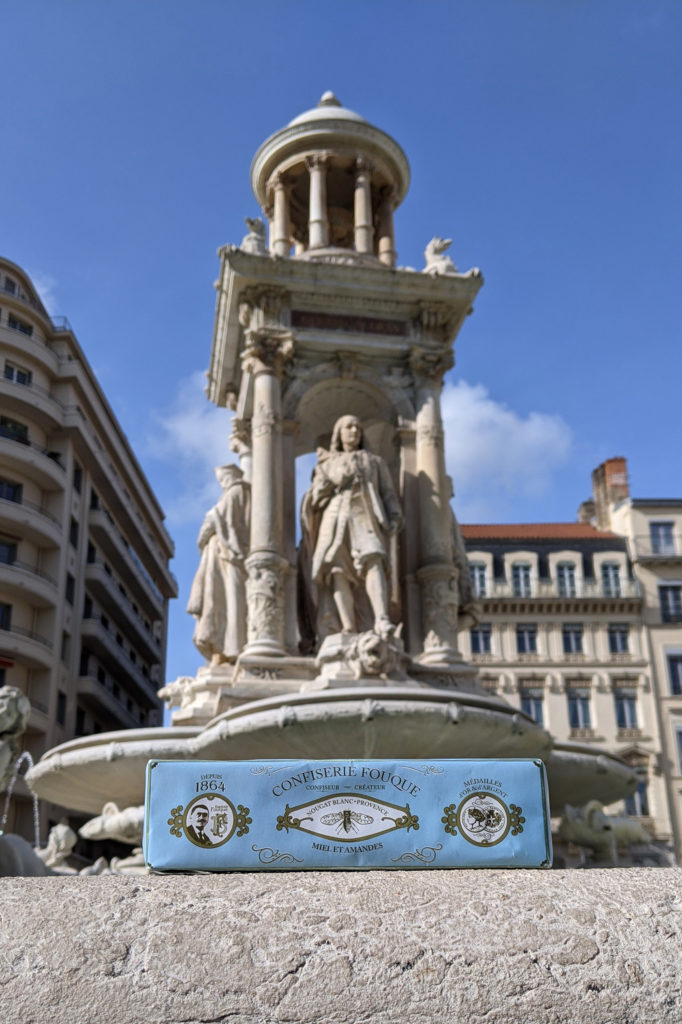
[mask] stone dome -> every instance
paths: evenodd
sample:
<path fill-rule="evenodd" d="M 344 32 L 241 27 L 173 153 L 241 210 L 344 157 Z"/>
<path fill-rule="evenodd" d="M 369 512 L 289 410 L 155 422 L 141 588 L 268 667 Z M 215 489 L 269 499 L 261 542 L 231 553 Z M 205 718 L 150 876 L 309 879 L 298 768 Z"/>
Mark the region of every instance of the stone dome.
<path fill-rule="evenodd" d="M 392 215 L 395 208 L 403 201 L 409 185 L 410 173 L 407 158 L 396 141 L 357 113 L 344 107 L 333 92 L 325 92 L 316 107 L 302 113 L 263 142 L 254 157 L 251 168 L 251 184 L 256 197 L 270 223 L 272 253 L 289 257 L 293 245 L 297 257 L 324 258 L 328 249 L 342 250 L 363 262 L 374 261 L 390 266 L 395 265 Z"/>

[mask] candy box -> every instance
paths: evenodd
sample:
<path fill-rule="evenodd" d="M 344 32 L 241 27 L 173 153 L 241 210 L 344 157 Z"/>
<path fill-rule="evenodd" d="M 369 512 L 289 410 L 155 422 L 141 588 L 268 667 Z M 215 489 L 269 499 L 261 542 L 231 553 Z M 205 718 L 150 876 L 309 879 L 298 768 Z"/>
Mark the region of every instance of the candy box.
<path fill-rule="evenodd" d="M 299 870 L 394 868 L 550 867 L 552 855 L 545 767 L 541 761 L 525 759 L 415 761 L 417 760 L 367 760 L 255 761 L 150 761 L 147 766 L 144 850 L 147 867 L 155 871 L 215 871 L 286 869 Z"/>

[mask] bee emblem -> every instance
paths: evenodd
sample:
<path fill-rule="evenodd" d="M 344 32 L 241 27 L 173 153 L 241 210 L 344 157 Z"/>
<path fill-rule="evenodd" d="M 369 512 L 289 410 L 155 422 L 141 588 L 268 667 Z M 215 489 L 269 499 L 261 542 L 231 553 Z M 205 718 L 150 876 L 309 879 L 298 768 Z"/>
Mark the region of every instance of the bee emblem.
<path fill-rule="evenodd" d="M 358 825 L 367 825 L 372 824 L 374 818 L 368 815 L 359 813 L 348 808 L 343 810 L 322 816 L 319 820 L 326 825 L 337 825 L 336 834 L 358 832 Z"/>

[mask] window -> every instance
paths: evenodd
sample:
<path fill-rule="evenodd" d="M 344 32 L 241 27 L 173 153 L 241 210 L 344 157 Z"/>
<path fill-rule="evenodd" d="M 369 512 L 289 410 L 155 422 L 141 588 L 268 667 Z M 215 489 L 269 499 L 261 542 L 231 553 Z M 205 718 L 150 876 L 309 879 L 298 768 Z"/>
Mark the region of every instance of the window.
<path fill-rule="evenodd" d="M 682 654 L 676 654 L 667 656 L 670 690 L 670 694 L 677 696 L 682 696 Z"/>
<path fill-rule="evenodd" d="M 25 386 L 30 386 L 32 382 L 32 372 L 24 368 L 5 362 L 4 375 L 6 379 Z"/>
<path fill-rule="evenodd" d="M 674 524 L 671 520 L 667 522 L 654 522 L 650 523 L 650 536 L 652 553 L 662 555 L 675 554 Z"/>
<path fill-rule="evenodd" d="M 61 650 L 61 660 L 64 664 L 68 664 L 68 661 L 70 653 L 70 639 L 69 635 L 64 631 L 62 635 Z"/>
<path fill-rule="evenodd" d="M 71 518 L 70 524 L 69 539 L 70 544 L 73 548 L 77 548 L 78 544 L 78 539 L 79 529 L 77 521 L 75 519 Z"/>
<path fill-rule="evenodd" d="M 8 501 L 12 501 L 17 503 L 21 503 L 22 499 L 23 488 L 21 484 L 11 482 L 4 480 L 0 480 L 0 498 Z"/>
<path fill-rule="evenodd" d="M 471 582 L 474 596 L 480 598 L 485 597 L 487 593 L 487 587 L 486 578 L 487 576 L 485 563 L 470 563 L 469 568 Z"/>
<path fill-rule="evenodd" d="M 11 626 L 11 621 L 12 607 L 10 604 L 0 603 L 0 629 L 6 630 L 10 630 Z"/>
<path fill-rule="evenodd" d="M 0 563 L 11 565 L 16 562 L 17 544 L 14 542 L 5 538 L 0 537 Z"/>
<path fill-rule="evenodd" d="M 568 704 L 569 722 L 571 729 L 591 729 L 590 706 L 590 693 L 588 689 L 574 689 L 568 695 Z"/>
<path fill-rule="evenodd" d="M 659 596 L 661 611 L 662 622 L 682 622 L 682 584 L 671 585 L 659 586 Z"/>
<path fill-rule="evenodd" d="M 33 332 L 33 326 L 25 321 L 19 319 L 10 313 L 8 316 L 8 326 L 13 329 L 18 331 L 28 336 L 32 336 Z"/>
<path fill-rule="evenodd" d="M 676 732 L 677 734 L 678 758 L 678 768 L 681 775 L 682 773 L 682 728 L 677 728 Z"/>
<path fill-rule="evenodd" d="M 531 597 L 531 566 L 526 563 L 515 563 L 512 567 L 512 588 L 514 596 L 521 597 Z"/>
<path fill-rule="evenodd" d="M 67 574 L 65 590 L 65 598 L 69 604 L 73 605 L 75 596 L 75 578 L 71 574 Z"/>
<path fill-rule="evenodd" d="M 583 653 L 583 624 L 564 624 L 562 628 L 562 632 L 563 650 L 564 654 L 576 654 Z"/>
<path fill-rule="evenodd" d="M 641 817 L 649 817 L 649 810 L 647 788 L 647 781 L 641 781 L 638 785 L 635 793 L 625 799 L 625 809 L 627 815 Z"/>
<path fill-rule="evenodd" d="M 104 669 L 100 665 L 97 669 L 97 679 L 100 684 L 105 685 L 106 683 L 106 674 Z"/>
<path fill-rule="evenodd" d="M 537 653 L 537 626 L 524 624 L 516 626 L 517 652 L 521 654 Z"/>
<path fill-rule="evenodd" d="M 576 567 L 574 562 L 562 562 L 557 564 L 557 580 L 559 596 L 566 597 L 576 597 Z"/>
<path fill-rule="evenodd" d="M 521 688 L 521 707 L 522 711 L 531 717 L 538 725 L 543 726 L 544 722 L 543 706 L 544 694 L 542 688 L 531 687 L 533 688 Z"/>
<path fill-rule="evenodd" d="M 87 676 L 89 673 L 89 662 L 91 655 L 87 647 L 83 646 L 81 650 L 79 666 L 79 676 Z"/>
<path fill-rule="evenodd" d="M 83 619 L 89 619 L 93 617 L 93 603 L 91 598 L 86 595 L 84 599 L 83 614 Z"/>
<path fill-rule="evenodd" d="M 618 597 L 621 595 L 620 572 L 620 566 L 616 563 L 603 563 L 601 569 L 602 589 L 604 597 Z"/>
<path fill-rule="evenodd" d="M 4 281 L 4 289 L 6 293 L 12 294 L 16 294 L 17 290 L 17 286 L 15 282 L 10 278 L 5 276 Z"/>
<path fill-rule="evenodd" d="M 58 691 L 57 699 L 56 720 L 59 725 L 64 726 L 66 720 L 67 696 L 64 692 Z"/>
<path fill-rule="evenodd" d="M 83 735 L 85 731 L 85 712 L 82 707 L 78 706 L 76 710 L 76 721 L 75 732 L 77 736 Z"/>
<path fill-rule="evenodd" d="M 96 560 L 96 549 L 94 545 L 89 541 L 87 549 L 87 564 L 94 564 Z"/>
<path fill-rule="evenodd" d="M 472 654 L 491 653 L 491 629 L 490 625 L 480 625 L 472 628 L 470 632 L 471 642 L 471 650 Z"/>
<path fill-rule="evenodd" d="M 612 654 L 624 654 L 629 652 L 629 628 L 628 624 L 616 623 L 610 623 L 608 626 L 608 634 L 609 652 Z"/>
<path fill-rule="evenodd" d="M 632 689 L 619 689 L 614 692 L 617 727 L 620 729 L 638 729 L 637 712 L 637 703 L 636 690 Z"/>
<path fill-rule="evenodd" d="M 25 444 L 29 444 L 28 433 L 28 428 L 26 425 L 13 420 L 5 416 L 0 416 L 0 436 Z"/>
<path fill-rule="evenodd" d="M 82 468 L 77 464 L 75 464 L 73 472 L 73 487 L 76 492 L 80 494 L 82 487 Z"/>

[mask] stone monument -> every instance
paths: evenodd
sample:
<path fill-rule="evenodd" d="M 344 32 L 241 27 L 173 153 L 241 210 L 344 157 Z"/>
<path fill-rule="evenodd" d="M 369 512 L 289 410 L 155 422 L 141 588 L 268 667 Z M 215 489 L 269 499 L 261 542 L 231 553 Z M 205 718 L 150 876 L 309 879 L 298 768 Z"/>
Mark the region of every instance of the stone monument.
<path fill-rule="evenodd" d="M 461 533 L 451 505 L 453 486 L 446 472 L 441 402 L 443 375 L 454 365 L 453 345 L 484 281 L 478 268 L 461 273 L 447 252 L 451 240 L 435 236 L 427 245 L 423 271 L 397 267 L 394 215 L 409 189 L 409 167 L 404 152 L 392 138 L 326 92 L 317 105 L 264 141 L 252 161 L 251 183 L 263 217 L 247 218 L 248 232 L 241 244 L 221 247 L 214 331 L 207 386 L 209 400 L 234 412 L 229 446 L 240 463 L 216 470 L 224 494 L 207 514 L 199 535 L 199 565 L 187 609 L 196 618 L 195 643 L 206 662 L 194 676 L 182 676 L 160 691 L 173 710 L 171 729 L 143 729 L 79 738 L 48 752 L 27 776 L 38 796 L 97 817 L 96 834 L 119 834 L 123 819 L 137 826 L 144 794 L 144 767 L 149 758 L 201 759 L 395 757 L 425 759 L 443 757 L 541 757 L 547 763 L 552 814 L 595 800 L 607 805 L 635 790 L 637 775 L 619 759 L 592 746 L 555 743 L 549 733 L 501 698 L 488 695 L 458 649 L 458 629 L 470 625 L 476 614 Z M 297 501 L 295 460 L 302 455 L 317 458 L 311 482 Z"/>

